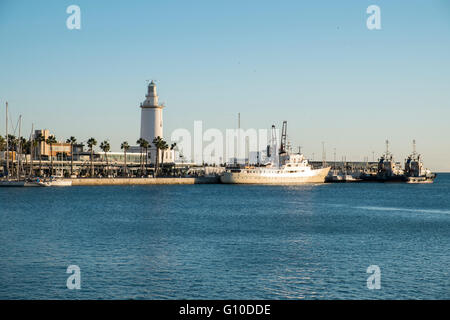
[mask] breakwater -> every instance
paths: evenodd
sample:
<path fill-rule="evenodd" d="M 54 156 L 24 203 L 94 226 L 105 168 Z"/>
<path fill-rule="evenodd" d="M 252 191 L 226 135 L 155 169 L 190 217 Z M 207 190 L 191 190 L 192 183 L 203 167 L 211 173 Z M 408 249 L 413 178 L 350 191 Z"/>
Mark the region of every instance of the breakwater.
<path fill-rule="evenodd" d="M 121 185 L 159 185 L 182 184 L 211 184 L 220 183 L 219 178 L 217 177 L 181 177 L 179 178 L 81 178 L 71 179 L 72 183 L 72 186 L 86 186 Z"/>

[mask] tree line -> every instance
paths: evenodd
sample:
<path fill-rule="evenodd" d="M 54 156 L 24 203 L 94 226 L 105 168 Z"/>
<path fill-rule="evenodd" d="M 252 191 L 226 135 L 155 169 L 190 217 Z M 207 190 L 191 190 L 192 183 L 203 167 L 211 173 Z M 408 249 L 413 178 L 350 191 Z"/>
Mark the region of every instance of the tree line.
<path fill-rule="evenodd" d="M 56 137 L 52 134 L 46 138 L 41 133 L 37 133 L 33 139 L 27 140 L 22 137 L 18 138 L 13 135 L 8 135 L 8 140 L 4 137 L 0 135 L 0 151 L 5 151 L 8 144 L 8 151 L 14 151 L 20 154 L 30 154 L 31 164 L 33 168 L 33 161 L 37 153 L 39 164 L 39 175 L 42 175 L 42 151 L 39 147 L 41 142 L 48 144 L 50 148 L 50 155 L 53 155 L 53 145 L 57 143 Z M 161 165 L 159 160 L 161 151 L 164 153 L 169 147 L 168 143 L 158 135 L 151 143 L 143 138 L 138 139 L 136 142 L 140 149 L 140 168 L 141 174 L 146 172 L 148 165 L 148 150 L 152 145 L 156 148 L 155 176 L 159 175 L 162 165 L 163 167 L 164 157 L 161 157 Z M 96 139 L 91 137 L 86 142 L 90 156 L 90 176 L 94 177 L 94 167 L 93 163 L 94 153 L 94 148 L 98 143 Z M 124 154 L 124 174 L 128 176 L 127 157 L 127 153 L 130 148 L 129 142 L 123 141 L 120 147 Z M 109 168 L 108 153 L 111 149 L 110 143 L 106 140 L 100 143 L 99 147 L 105 155 L 107 170 L 109 173 Z M 71 146 L 71 165 L 70 174 L 73 175 L 73 153 L 74 145 L 77 144 L 77 140 L 73 135 L 65 141 Z M 53 156 L 50 156 L 50 171 L 53 175 Z M 172 143 L 169 150 L 174 150 L 177 143 Z M 38 152 L 33 151 L 38 148 Z"/>

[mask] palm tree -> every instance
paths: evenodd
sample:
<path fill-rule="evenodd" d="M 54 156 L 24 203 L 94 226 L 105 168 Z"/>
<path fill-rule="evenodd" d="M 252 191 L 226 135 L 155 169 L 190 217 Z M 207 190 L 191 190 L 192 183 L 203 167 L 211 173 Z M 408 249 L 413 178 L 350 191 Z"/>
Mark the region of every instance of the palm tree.
<path fill-rule="evenodd" d="M 33 170 L 33 162 L 36 148 L 38 147 L 38 141 L 36 139 L 32 139 L 31 142 L 31 150 L 32 150 L 30 155 L 31 163 L 30 170 L 30 174 L 31 176 L 34 175 Z"/>
<path fill-rule="evenodd" d="M 50 135 L 45 141 L 49 146 L 50 144 L 50 158 L 51 162 L 50 175 L 53 175 L 53 144 L 57 143 L 56 139 L 54 135 Z"/>
<path fill-rule="evenodd" d="M 139 138 L 136 142 L 140 147 L 140 171 L 142 176 L 143 167 L 142 169 L 143 165 L 143 146 L 142 146 L 144 141 L 146 140 L 142 138 Z"/>
<path fill-rule="evenodd" d="M 107 154 L 110 150 L 110 144 L 109 142 L 105 140 L 106 141 L 101 142 L 100 146 L 101 150 L 105 153 L 106 164 L 107 168 L 106 169 L 108 178 L 109 176 L 109 166 Z"/>
<path fill-rule="evenodd" d="M 145 175 L 147 174 L 148 160 L 148 151 L 149 145 L 150 145 L 148 141 L 144 139 L 142 139 L 142 141 L 141 145 L 140 145 L 143 150 L 145 150 Z M 143 164 L 144 166 L 144 163 Z"/>
<path fill-rule="evenodd" d="M 20 154 L 25 155 L 30 154 L 31 144 L 31 142 L 23 137 L 20 137 L 19 142 L 19 147 L 20 145 L 19 152 Z M 22 161 L 21 168 L 18 170 L 25 172 L 23 163 Z M 29 158 L 25 157 L 25 167 L 28 166 L 28 159 Z"/>
<path fill-rule="evenodd" d="M 155 170 L 155 174 L 157 175 L 159 168 L 159 151 L 168 149 L 168 145 L 166 141 L 165 141 L 160 137 L 159 136 L 155 138 L 154 137 L 153 144 L 156 148 L 156 159 Z"/>
<path fill-rule="evenodd" d="M 56 142 L 56 140 L 55 136 L 48 136 L 48 137 L 45 141 L 46 144 L 50 145 L 50 175 L 53 175 L 53 146 Z"/>
<path fill-rule="evenodd" d="M 155 166 L 155 177 L 157 174 L 159 163 L 159 152 L 162 139 L 162 138 L 158 136 L 159 137 L 155 137 L 152 142 L 156 149 Z"/>
<path fill-rule="evenodd" d="M 38 133 L 35 137 L 34 141 L 39 145 L 39 177 L 42 173 L 42 168 L 41 163 L 42 159 L 41 155 L 42 155 L 41 149 L 42 151 L 41 144 L 41 143 L 45 141 L 45 139 L 42 133 Z"/>
<path fill-rule="evenodd" d="M 91 137 L 87 142 L 87 144 L 89 148 L 91 154 L 90 155 L 91 169 L 90 176 L 92 177 L 94 176 L 93 159 L 93 147 L 98 144 L 97 143 L 96 139 Z"/>
<path fill-rule="evenodd" d="M 123 141 L 121 145 L 121 149 L 124 150 L 124 174 L 128 175 L 127 174 L 127 152 L 130 147 L 127 141 Z"/>
<path fill-rule="evenodd" d="M 21 152 L 24 154 L 29 154 L 30 152 L 31 145 L 30 141 L 26 139 L 23 137 L 20 138 Z"/>
<path fill-rule="evenodd" d="M 77 140 L 74 136 L 72 136 L 66 140 L 66 143 L 70 143 L 71 147 L 71 177 L 73 174 L 73 156 L 74 158 L 73 151 L 73 147 Z"/>
<path fill-rule="evenodd" d="M 18 140 L 14 135 L 8 134 L 8 141 L 9 151 L 13 151 L 16 150 L 18 142 Z"/>
<path fill-rule="evenodd" d="M 163 142 L 161 146 L 160 147 L 161 151 L 162 149 L 161 165 L 161 170 L 163 170 L 164 160 L 164 156 L 165 152 L 169 147 L 169 146 L 166 141 L 163 140 Z"/>
<path fill-rule="evenodd" d="M 0 151 L 3 151 L 5 149 L 6 145 L 6 141 L 4 137 L 0 135 Z"/>

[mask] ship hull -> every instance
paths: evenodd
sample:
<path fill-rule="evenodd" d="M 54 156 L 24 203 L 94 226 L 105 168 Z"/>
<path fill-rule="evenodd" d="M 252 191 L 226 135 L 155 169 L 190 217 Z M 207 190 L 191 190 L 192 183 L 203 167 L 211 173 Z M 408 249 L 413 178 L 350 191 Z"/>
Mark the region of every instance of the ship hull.
<path fill-rule="evenodd" d="M 0 187 L 40 187 L 40 186 L 37 182 L 21 181 L 0 181 Z"/>
<path fill-rule="evenodd" d="M 257 173 L 235 172 L 225 172 L 220 178 L 221 182 L 227 184 L 260 184 L 283 185 L 292 185 L 314 183 L 325 183 L 325 178 L 328 174 L 330 167 L 327 168 L 311 170 L 311 174 L 302 176 L 268 175 L 262 175 Z"/>
<path fill-rule="evenodd" d="M 436 176 L 434 173 L 433 175 L 429 176 L 423 176 L 415 177 L 403 175 L 399 175 L 386 177 L 387 176 L 369 175 L 365 175 L 361 177 L 362 181 L 371 182 L 384 182 L 382 183 L 394 182 L 403 183 L 414 184 L 433 183 Z"/>
<path fill-rule="evenodd" d="M 436 176 L 436 174 L 434 174 L 429 176 L 411 177 L 407 177 L 406 179 L 406 183 L 413 184 L 418 184 L 433 183 Z"/>

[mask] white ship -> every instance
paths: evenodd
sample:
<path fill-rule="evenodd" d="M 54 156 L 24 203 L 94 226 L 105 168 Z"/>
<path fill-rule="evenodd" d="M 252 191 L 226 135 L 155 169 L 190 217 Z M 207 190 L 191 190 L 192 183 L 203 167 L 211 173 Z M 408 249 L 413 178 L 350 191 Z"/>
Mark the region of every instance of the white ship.
<path fill-rule="evenodd" d="M 230 169 L 224 172 L 220 179 L 222 183 L 233 184 L 293 184 L 316 183 L 323 183 L 331 168 L 329 167 L 317 169 L 313 169 L 306 158 L 301 154 L 288 154 L 283 165 L 279 167 L 250 167 L 242 169 Z"/>
<path fill-rule="evenodd" d="M 231 184 L 288 184 L 323 183 L 331 168 L 327 167 L 315 169 L 311 166 L 302 153 L 293 154 L 288 151 L 286 140 L 287 134 L 287 123 L 285 120 L 283 123 L 281 142 L 279 153 L 273 152 L 273 161 L 267 165 L 262 167 L 258 166 L 256 167 L 234 168 L 230 168 L 225 171 L 220 178 L 222 183 Z M 276 146 L 272 146 L 272 150 L 277 150 Z M 272 126 L 273 131 L 276 127 Z M 271 148 L 268 145 L 268 150 Z"/>

